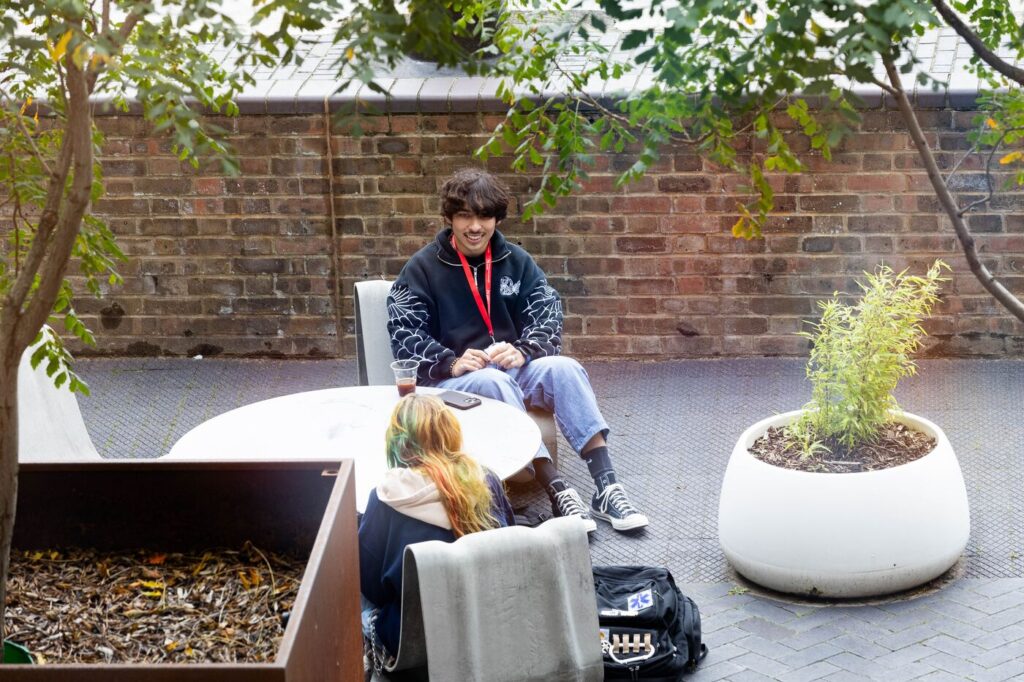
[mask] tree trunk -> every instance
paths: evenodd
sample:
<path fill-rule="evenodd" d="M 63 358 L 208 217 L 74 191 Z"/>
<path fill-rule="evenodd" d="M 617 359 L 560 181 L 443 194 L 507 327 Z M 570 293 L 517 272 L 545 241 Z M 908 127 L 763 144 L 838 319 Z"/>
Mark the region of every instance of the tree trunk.
<path fill-rule="evenodd" d="M 900 76 L 891 58 L 884 58 L 883 60 L 896 102 L 913 141 L 923 162 L 934 191 L 942 207 L 950 219 L 971 271 L 986 290 L 1015 317 L 1024 323 L 1024 304 L 1011 292 L 1004 287 L 981 261 L 974 238 L 969 231 L 955 199 L 943 179 L 934 156 L 928 145 L 916 116 L 903 88 Z"/>
<path fill-rule="evenodd" d="M 17 492 L 18 448 L 17 379 L 20 356 L 12 357 L 14 351 L 9 339 L 3 339 L 0 352 L 0 426 L 0 644 L 5 634 L 4 609 L 6 594 L 6 578 L 8 574 L 11 544 L 15 517 Z"/>
<path fill-rule="evenodd" d="M 85 213 L 89 205 L 92 180 L 92 121 L 88 100 L 89 94 L 86 75 L 68 54 L 65 58 L 65 81 L 69 97 L 60 167 L 51 179 L 50 196 L 59 198 L 49 203 L 50 213 L 44 212 L 46 230 L 37 231 L 30 253 L 33 259 L 18 276 L 0 311 L 0 637 L 4 632 L 4 611 L 11 542 L 13 533 L 16 503 L 18 462 L 17 376 L 22 354 L 35 337 L 52 311 Z M 73 180 L 65 195 L 64 180 L 68 175 L 69 164 L 73 171 Z M 30 295 L 30 287 L 24 286 L 27 281 L 35 282 L 35 291 Z"/>

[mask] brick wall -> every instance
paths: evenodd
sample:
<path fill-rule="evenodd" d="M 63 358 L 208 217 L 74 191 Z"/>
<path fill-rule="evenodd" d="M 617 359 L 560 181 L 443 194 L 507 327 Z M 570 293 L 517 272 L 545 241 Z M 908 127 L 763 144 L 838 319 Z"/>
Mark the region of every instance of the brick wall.
<path fill-rule="evenodd" d="M 930 354 L 1018 357 L 1024 354 L 1024 327 L 1000 309 L 970 274 L 895 111 L 865 111 L 863 128 L 829 163 L 805 151 L 809 174 L 773 178 L 777 209 L 760 240 L 742 241 L 729 235 L 742 178 L 720 172 L 685 148 L 666 154 L 645 179 L 622 190 L 613 190 L 613 178 L 632 160 L 614 155 L 599 157 L 586 191 L 529 223 L 517 220 L 520 204 L 530 195 L 536 179 L 510 173 L 507 158 L 487 163 L 512 187 L 517 203 L 502 230 L 534 255 L 565 300 L 567 350 L 580 357 L 658 358 L 805 354 L 806 342 L 793 334 L 816 312 L 815 301 L 839 291 L 855 292 L 854 277 L 881 262 L 919 272 L 939 256 L 955 268 L 937 315 L 928 322 Z M 335 133 L 332 142 L 337 241 L 332 244 L 324 118 L 317 115 L 249 115 L 217 122 L 232 131 L 244 174 L 237 178 L 222 176 L 214 165 L 196 170 L 174 159 L 167 142 L 149 136 L 142 120 L 127 115 L 97 118 L 107 137 L 102 159 L 109 193 L 94 209 L 109 220 L 130 260 L 120 268 L 126 282 L 99 300 L 81 297 L 76 306 L 92 320 L 101 354 L 353 356 L 351 291 L 354 280 L 396 275 L 404 261 L 439 229 L 437 188 L 447 174 L 464 164 L 500 118 L 487 114 L 412 114 L 370 119 L 368 136 L 358 140 Z M 985 262 L 1013 292 L 1024 296 L 1024 192 L 999 193 L 989 211 L 969 218 Z M 923 110 L 921 119 L 947 168 L 963 148 L 973 111 Z M 977 196 L 985 181 L 972 159 L 957 175 L 958 187 Z M 336 323 L 332 286 L 340 282 L 340 318 Z"/>

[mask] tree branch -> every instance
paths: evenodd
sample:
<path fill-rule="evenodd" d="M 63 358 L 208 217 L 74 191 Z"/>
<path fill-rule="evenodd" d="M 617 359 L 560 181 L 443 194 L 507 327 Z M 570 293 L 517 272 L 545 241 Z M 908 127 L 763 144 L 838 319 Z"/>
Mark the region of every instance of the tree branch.
<path fill-rule="evenodd" d="M 142 15 L 133 11 L 125 19 L 116 34 L 112 34 L 107 29 L 109 26 L 109 18 L 107 15 L 109 9 L 106 1 L 104 4 L 104 23 L 105 29 L 103 34 L 110 39 L 116 51 L 118 51 L 122 49 L 135 27 L 142 18 Z M 100 63 L 94 68 L 90 68 L 87 79 L 87 92 L 92 94 L 96 81 L 105 68 L 104 64 Z"/>
<path fill-rule="evenodd" d="M 11 214 L 13 235 L 14 235 L 13 253 L 14 259 L 14 272 L 16 277 L 20 271 L 21 232 L 18 224 L 19 216 L 21 215 L 20 206 L 20 197 L 16 188 L 12 187 L 10 198 L 4 202 L 4 205 L 13 199 L 14 204 Z M 16 176 L 13 152 L 8 155 L 9 170 L 9 174 L 12 179 Z"/>
<path fill-rule="evenodd" d="M 957 160 L 953 167 L 943 180 L 944 184 L 948 184 L 959 169 L 963 162 L 978 150 L 980 146 L 980 137 L 985 125 L 983 122 L 979 127 L 978 133 L 979 141 L 976 141 L 966 153 Z"/>
<path fill-rule="evenodd" d="M 60 215 L 39 268 L 40 279 L 38 288 L 27 304 L 14 329 L 14 348 L 27 347 L 50 315 L 64 278 L 84 214 L 89 204 L 92 181 L 92 129 L 88 98 L 87 74 L 76 66 L 69 54 L 65 59 L 69 97 L 68 120 L 66 132 L 73 159 L 73 181 L 63 209 Z"/>
<path fill-rule="evenodd" d="M 57 65 L 62 84 L 61 95 L 65 100 L 68 113 L 68 126 L 62 142 L 62 146 L 55 173 L 51 172 L 46 201 L 36 231 L 33 243 L 26 257 L 24 267 L 19 274 L 5 299 L 3 308 L 0 312 L 0 326 L 6 327 L 10 323 L 17 323 L 36 277 L 42 267 L 45 258 L 47 263 L 52 263 L 50 242 L 54 228 L 62 217 L 60 209 L 73 157 L 76 165 L 75 180 L 87 179 L 85 208 L 88 203 L 88 193 L 91 188 L 91 126 L 87 99 L 95 84 L 99 71 L 90 71 L 85 78 L 85 103 L 79 106 L 65 97 L 65 90 L 72 92 L 71 69 L 82 75 L 70 60 L 65 60 L 67 73 Z M 79 114 L 86 119 L 86 139 L 89 145 L 89 165 L 86 172 L 80 176 L 77 170 L 80 158 L 73 153 L 73 129 L 72 120 L 75 114 Z M 141 18 L 139 14 L 131 13 L 121 26 L 118 33 L 118 44 L 122 45 Z M 76 237 L 81 215 L 74 228 Z M 67 263 L 60 270 L 62 279 Z M 69 248 L 74 246 L 73 236 Z"/>
<path fill-rule="evenodd" d="M 888 84 L 883 81 L 876 78 L 872 78 L 871 82 L 876 85 L 885 92 L 891 95 L 895 96 L 896 92 L 894 88 Z"/>
<path fill-rule="evenodd" d="M 977 251 L 976 244 L 966 225 L 953 196 L 943 180 L 934 156 L 928 146 L 926 139 L 901 83 L 900 76 L 891 57 L 886 55 L 883 60 L 888 78 L 894 90 L 894 96 L 909 133 L 917 148 L 939 202 L 950 219 L 971 271 L 986 290 L 1013 315 L 1024 322 L 1024 304 L 1002 285 L 981 261 Z"/>
<path fill-rule="evenodd" d="M 987 203 L 992 199 L 994 191 L 992 179 L 991 165 L 995 154 L 1003 143 L 1005 139 L 1009 134 L 1019 132 L 1022 128 L 1014 127 L 1003 131 L 996 143 L 992 145 L 986 157 L 985 170 L 985 176 L 988 192 L 986 196 L 970 203 L 959 211 L 960 216 L 967 214 L 977 206 Z M 952 172 L 947 178 L 947 183 L 952 174 Z"/>
<path fill-rule="evenodd" d="M 52 172 L 38 148 L 32 135 L 25 124 L 21 113 L 16 113 L 15 117 L 22 132 L 32 148 L 34 155 L 40 163 L 48 176 L 52 176 Z"/>
<path fill-rule="evenodd" d="M 6 296 L 3 308 L 0 312 L 0 324 L 5 327 L 10 319 L 18 317 L 29 293 L 46 251 L 52 231 L 58 220 L 60 206 L 72 160 L 72 147 L 70 138 L 65 134 L 62 139 L 61 150 L 55 172 L 50 178 L 47 190 L 47 197 L 36 230 L 32 245 L 26 257 L 24 267 L 17 276 L 13 285 Z"/>
<path fill-rule="evenodd" d="M 1024 70 L 1008 63 L 995 54 L 967 24 L 960 18 L 958 14 L 942 0 L 932 0 L 932 4 L 948 25 L 954 29 L 969 45 L 978 57 L 996 71 L 1019 84 L 1024 85 Z"/>

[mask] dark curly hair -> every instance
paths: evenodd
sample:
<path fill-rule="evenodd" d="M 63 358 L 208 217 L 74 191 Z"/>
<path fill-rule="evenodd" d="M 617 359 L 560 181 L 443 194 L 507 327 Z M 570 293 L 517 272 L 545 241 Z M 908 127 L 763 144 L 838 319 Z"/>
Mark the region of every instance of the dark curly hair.
<path fill-rule="evenodd" d="M 465 168 L 457 171 L 444 183 L 440 192 L 442 215 L 449 221 L 459 211 L 467 211 L 483 217 L 493 217 L 499 222 L 506 218 L 510 197 L 508 190 L 496 177 L 486 171 L 476 168 Z"/>

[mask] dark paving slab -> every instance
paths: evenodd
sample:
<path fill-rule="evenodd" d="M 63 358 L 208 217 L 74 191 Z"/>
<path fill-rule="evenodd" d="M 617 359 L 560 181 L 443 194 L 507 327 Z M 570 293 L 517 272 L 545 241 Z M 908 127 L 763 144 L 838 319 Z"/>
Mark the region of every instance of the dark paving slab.
<path fill-rule="evenodd" d="M 699 671 L 687 679 L 702 682 L 717 680 L 878 680 L 888 682 L 907 680 L 1005 680 L 1024 678 L 1024 579 L 961 579 L 935 594 L 913 600 L 854 607 L 819 607 L 772 601 L 746 593 L 739 593 L 728 583 L 697 583 L 680 586 L 700 604 L 705 638 L 712 650 Z"/>
<path fill-rule="evenodd" d="M 753 420 L 800 407 L 811 394 L 800 359 L 748 359 L 648 363 L 620 362 L 586 364 L 612 432 L 610 440 L 616 465 L 633 498 L 652 519 L 651 527 L 634 535 L 617 534 L 602 523 L 591 543 L 594 564 L 665 564 L 700 605 L 711 654 L 693 680 L 910 680 L 1024 680 L 1024 508 L 1024 361 L 921 360 L 919 375 L 906 380 L 896 395 L 904 408 L 937 422 L 947 433 L 960 459 L 972 508 L 972 534 L 963 563 L 964 578 L 932 595 L 882 605 L 849 607 L 790 604 L 745 592 L 734 584 L 716 541 L 718 490 L 734 441 Z M 354 361 L 133 359 L 80 360 L 78 370 L 89 381 L 93 396 L 80 400 L 85 420 L 99 453 L 110 458 L 153 458 L 165 453 L 182 434 L 208 418 L 241 405 L 294 392 L 356 383 Z M 560 467 L 571 482 L 588 495 L 593 488 L 585 466 L 561 440 Z M 528 490 L 515 492 L 514 502 L 533 515 L 546 509 L 546 497 Z"/>
<path fill-rule="evenodd" d="M 634 562 L 669 565 L 680 581 L 724 581 L 730 577 L 717 545 L 716 524 L 719 485 L 731 450 L 738 435 L 756 419 L 800 407 L 810 396 L 802 359 L 746 359 L 647 363 L 621 362 L 587 364 L 600 404 L 613 430 L 610 439 L 614 461 L 634 500 L 653 519 L 650 528 L 633 535 L 618 534 L 601 523 L 592 544 L 595 564 Z M 931 360 L 920 362 L 920 373 L 902 383 L 897 396 L 904 408 L 933 420 L 946 430 L 963 467 L 972 509 L 973 530 L 965 564 L 967 578 L 1024 577 L 1024 463 L 1020 452 L 1024 437 L 1024 370 L 1023 361 Z M 355 362 L 331 360 L 92 359 L 79 361 L 78 369 L 91 385 L 92 396 L 80 400 L 84 418 L 99 453 L 111 458 L 151 458 L 166 453 L 177 439 L 194 426 L 218 414 L 249 403 L 299 391 L 355 384 Z M 567 477 L 583 494 L 593 490 L 585 464 L 560 441 L 560 466 Z M 545 496 L 519 491 L 514 502 L 536 514 L 546 509 Z"/>
<path fill-rule="evenodd" d="M 91 396 L 78 398 L 92 440 L 102 456 L 109 458 L 154 458 L 166 453 L 179 438 L 195 426 L 219 414 L 244 405 L 296 392 L 356 384 L 355 361 L 318 360 L 314 361 L 245 360 L 239 359 L 209 360 L 155 358 L 151 359 L 84 359 L 76 362 L 76 369 L 89 383 Z"/>

